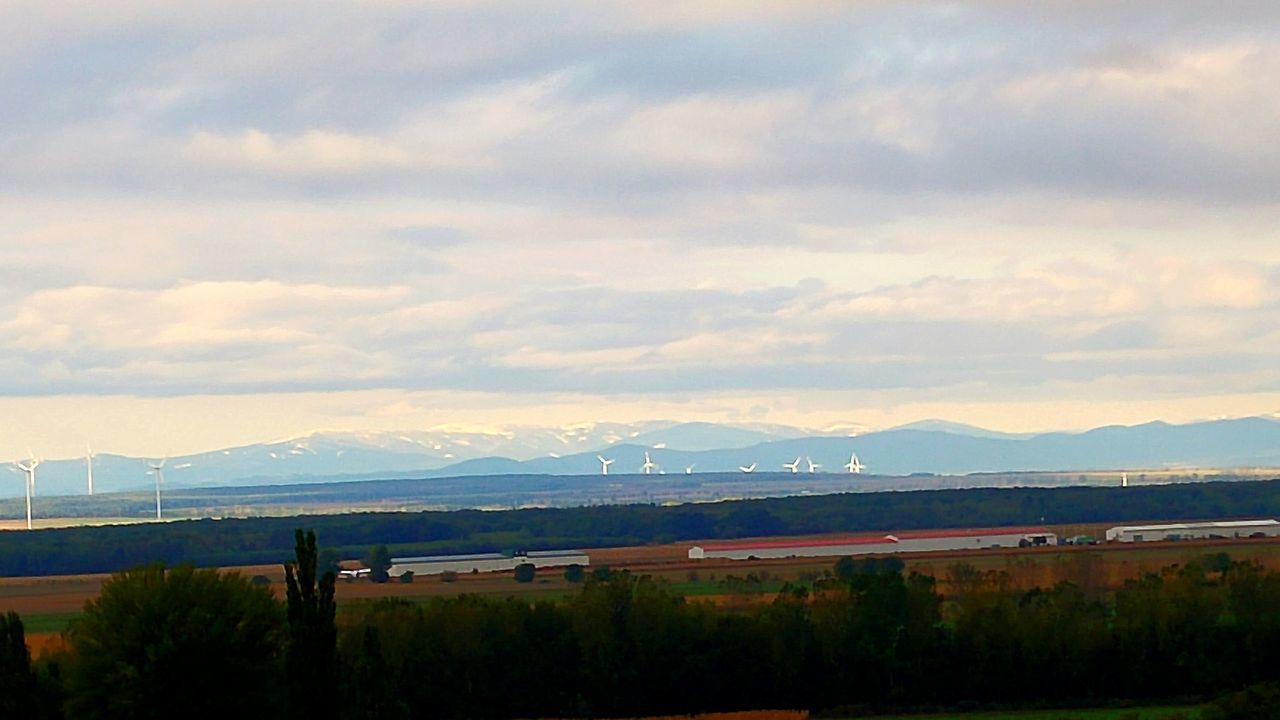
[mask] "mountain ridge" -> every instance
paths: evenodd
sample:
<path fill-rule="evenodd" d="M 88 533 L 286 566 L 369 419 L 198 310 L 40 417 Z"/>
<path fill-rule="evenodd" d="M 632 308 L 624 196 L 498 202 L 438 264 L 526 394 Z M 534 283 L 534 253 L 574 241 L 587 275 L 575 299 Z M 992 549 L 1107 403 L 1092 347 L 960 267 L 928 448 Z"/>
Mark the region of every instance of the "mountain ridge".
<path fill-rule="evenodd" d="M 175 487 L 207 487 L 335 481 L 384 477 L 415 478 L 518 474 L 601 474 L 600 455 L 612 459 L 609 475 L 639 476 L 646 451 L 662 473 L 732 472 L 754 463 L 758 471 L 784 472 L 782 465 L 800 458 L 803 471 L 810 457 L 822 473 L 841 472 L 855 451 L 871 474 L 894 475 L 1029 471 L 1063 471 L 1280 466 L 1280 423 L 1269 416 L 1172 424 L 1158 421 L 1130 426 L 1110 425 L 1079 432 L 1054 432 L 1029 435 L 1002 433 L 941 421 L 924 421 L 929 429 L 901 427 L 851 436 L 812 434 L 798 428 L 755 429 L 716 423 L 584 424 L 571 430 L 545 429 L 523 437 L 492 437 L 482 443 L 476 433 L 458 432 L 445 435 L 420 432 L 355 434 L 319 433 L 283 441 L 228 448 L 170 458 L 164 472 L 165 484 Z M 94 460 L 95 489 L 102 492 L 145 489 L 153 485 L 143 458 L 101 453 Z M 37 494 L 75 495 L 85 493 L 85 460 L 46 460 L 38 470 Z M 0 486 L 0 496 L 13 497 L 23 492 L 19 474 Z M 495 447 L 521 449 L 522 458 L 487 452 Z"/>

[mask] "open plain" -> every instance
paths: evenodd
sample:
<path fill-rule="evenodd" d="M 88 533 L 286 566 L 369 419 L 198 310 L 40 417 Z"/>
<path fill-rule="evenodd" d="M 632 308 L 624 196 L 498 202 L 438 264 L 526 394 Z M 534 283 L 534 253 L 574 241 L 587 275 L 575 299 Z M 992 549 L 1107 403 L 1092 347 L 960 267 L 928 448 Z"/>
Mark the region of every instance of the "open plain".
<path fill-rule="evenodd" d="M 1210 554 L 1226 553 L 1233 560 L 1254 562 L 1273 570 L 1280 570 L 1280 539 L 1233 539 L 1219 540 L 972 550 L 901 555 L 907 570 L 935 577 L 944 596 L 949 590 L 950 570 L 963 563 L 982 573 L 996 573 L 1009 588 L 1047 587 L 1064 580 L 1095 592 L 1114 590 L 1126 581 L 1174 565 L 1190 563 Z M 662 580 L 693 601 L 735 606 L 770 602 L 783 582 L 809 582 L 832 569 L 834 558 L 801 557 L 758 560 L 687 559 L 688 548 L 695 543 L 680 543 L 587 550 L 593 566 L 624 570 Z M 37 652 L 56 645 L 59 632 L 99 593 L 107 573 L 61 576 L 0 578 L 0 612 L 15 611 L 25 618 L 30 646 Z M 448 582 L 438 576 L 417 577 L 411 582 L 338 581 L 335 592 L 340 607 L 385 598 L 400 598 L 410 601 L 465 594 L 500 595 L 553 599 L 575 591 L 576 585 L 565 580 L 561 571 L 551 568 L 542 570 L 531 584 L 516 583 L 510 572 L 463 574 Z M 279 597 L 284 595 L 284 573 L 281 565 L 251 565 L 224 568 L 250 577 L 262 576 Z M 1075 525 L 1050 528 L 1062 536 L 1101 535 L 1105 527 Z"/>

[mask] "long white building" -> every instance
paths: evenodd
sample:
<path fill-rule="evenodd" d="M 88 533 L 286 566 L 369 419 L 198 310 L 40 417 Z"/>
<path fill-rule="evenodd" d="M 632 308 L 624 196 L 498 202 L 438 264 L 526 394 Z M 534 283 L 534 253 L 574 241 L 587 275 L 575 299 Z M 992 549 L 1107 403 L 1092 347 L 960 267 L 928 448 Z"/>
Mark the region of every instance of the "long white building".
<path fill-rule="evenodd" d="M 1057 535 L 1042 527 L 1015 527 L 1009 528 L 967 529 L 928 531 L 913 531 L 890 534 L 803 540 L 769 540 L 717 543 L 690 547 L 688 553 L 689 559 L 720 558 L 725 559 L 769 559 L 776 558 L 842 556 L 1037 546 L 1057 545 Z"/>
<path fill-rule="evenodd" d="M 394 577 L 410 571 L 417 575 L 430 575 L 451 572 L 459 573 L 509 571 L 522 564 L 529 563 L 537 567 L 560 567 L 576 564 L 586 567 L 590 564 L 588 554 L 575 550 L 553 550 L 549 551 L 533 551 L 512 555 L 492 553 L 393 558 L 389 574 Z"/>
<path fill-rule="evenodd" d="M 1223 521 L 1136 526 L 1120 526 L 1111 528 L 1106 531 L 1106 541 L 1111 542 L 1140 542 L 1203 539 L 1256 538 L 1280 537 L 1280 521 L 1273 519 L 1257 520 Z"/>

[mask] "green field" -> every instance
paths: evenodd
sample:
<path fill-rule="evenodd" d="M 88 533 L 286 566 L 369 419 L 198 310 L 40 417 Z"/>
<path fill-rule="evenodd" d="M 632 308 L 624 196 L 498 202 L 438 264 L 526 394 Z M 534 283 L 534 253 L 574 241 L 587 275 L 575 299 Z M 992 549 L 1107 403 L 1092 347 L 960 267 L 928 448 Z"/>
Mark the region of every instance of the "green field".
<path fill-rule="evenodd" d="M 66 628 L 70 621 L 80 616 L 79 611 L 69 613 L 33 614 L 22 614 L 21 619 L 26 633 L 37 633 L 60 632 Z"/>
<path fill-rule="evenodd" d="M 1176 707 L 1145 707 L 1057 710 L 1006 711 L 915 715 L 879 716 L 859 720 L 1199 720 L 1201 710 L 1200 706 L 1180 706 Z"/>

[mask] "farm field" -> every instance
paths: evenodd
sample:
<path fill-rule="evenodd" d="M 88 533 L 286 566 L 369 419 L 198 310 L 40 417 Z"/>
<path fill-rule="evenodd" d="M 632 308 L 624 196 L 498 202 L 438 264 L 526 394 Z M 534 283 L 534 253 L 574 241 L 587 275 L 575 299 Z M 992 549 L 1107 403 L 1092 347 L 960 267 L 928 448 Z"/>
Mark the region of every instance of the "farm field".
<path fill-rule="evenodd" d="M 1088 709 L 1009 711 L 882 716 L 866 717 L 861 720 L 1174 720 L 1197 720 L 1200 716 L 1200 706 L 1180 706 L 1178 707 L 1143 707 Z"/>
<path fill-rule="evenodd" d="M 1047 587 L 1066 580 L 1093 591 L 1115 590 L 1127 580 L 1176 564 L 1184 564 L 1208 554 L 1227 553 L 1234 560 L 1251 560 L 1273 570 L 1280 570 L 1280 539 L 1242 539 L 1161 543 L 973 550 L 902 555 L 907 571 L 935 576 L 940 593 L 947 594 L 949 568 L 964 562 L 980 572 L 1004 572 L 1011 588 Z M 673 590 L 697 602 L 709 602 L 722 607 L 741 607 L 770 602 L 785 582 L 809 581 L 832 569 L 836 557 L 755 560 L 687 559 L 689 542 L 674 544 L 587 550 L 594 567 L 625 569 L 669 582 Z M 510 573 L 461 574 L 452 583 L 435 576 L 420 576 L 411 583 L 338 582 L 335 589 L 339 606 L 393 597 L 411 601 L 464 594 L 499 595 L 554 599 L 575 591 L 577 585 L 567 582 L 559 569 L 542 570 L 532 584 L 515 583 Z M 24 617 L 33 649 L 49 645 L 87 602 L 97 596 L 108 574 L 66 576 L 0 578 L 0 612 L 15 611 Z M 256 565 L 227 568 L 248 576 L 264 575 L 277 596 L 284 597 L 284 574 L 281 565 Z M 1098 527 L 1053 528 L 1062 535 L 1099 534 Z"/>
<path fill-rule="evenodd" d="M 153 523 L 157 521 L 152 517 L 33 517 L 32 522 L 33 529 L 46 529 L 76 527 L 87 527 L 111 525 Z M 0 519 L 0 530 L 26 530 L 25 518 Z M 183 519 L 185 518 L 166 518 L 166 520 Z"/>

